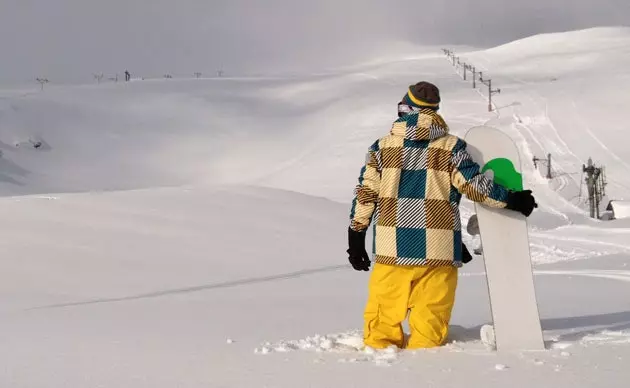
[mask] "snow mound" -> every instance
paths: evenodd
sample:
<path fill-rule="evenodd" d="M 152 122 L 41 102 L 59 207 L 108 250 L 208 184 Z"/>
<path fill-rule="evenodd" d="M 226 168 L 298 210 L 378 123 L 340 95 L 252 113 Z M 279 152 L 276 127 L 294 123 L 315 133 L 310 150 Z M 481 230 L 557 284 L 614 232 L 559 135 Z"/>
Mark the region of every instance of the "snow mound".
<path fill-rule="evenodd" d="M 618 61 L 626 61 L 630 59 L 630 27 L 599 27 L 581 30 L 555 33 L 540 34 L 515 41 L 486 50 L 480 56 L 491 58 L 495 65 L 492 69 L 492 73 L 504 72 L 508 69 L 511 74 L 530 72 L 553 74 L 558 74 L 560 69 L 564 72 L 590 72 L 594 69 L 602 70 L 618 67 Z M 610 60 L 611 55 L 615 57 L 614 61 Z"/>
<path fill-rule="evenodd" d="M 267 342 L 253 351 L 257 354 L 282 353 L 299 350 L 308 351 L 319 353 L 323 352 L 345 354 L 351 353 L 356 355 L 348 358 L 340 358 L 337 362 L 344 363 L 372 362 L 377 365 L 390 365 L 398 360 L 398 355 L 399 349 L 394 346 L 384 349 L 375 349 L 364 346 L 363 339 L 361 331 L 354 330 L 336 334 L 322 335 L 317 334 L 313 336 L 298 340 L 280 341 L 274 344 Z"/>
<path fill-rule="evenodd" d="M 254 353 L 264 355 L 272 353 L 282 353 L 298 351 L 305 351 L 319 353 L 357 354 L 362 357 L 346 359 L 342 362 L 372 361 L 378 364 L 396 360 L 398 354 L 415 354 L 422 351 L 434 352 L 443 351 L 460 352 L 469 351 L 476 352 L 484 349 L 491 350 L 492 345 L 488 343 L 483 343 L 476 328 L 465 328 L 454 324 L 450 329 L 449 338 L 443 347 L 433 348 L 422 350 L 410 350 L 398 349 L 395 345 L 385 349 L 376 349 L 363 345 L 363 332 L 359 330 L 351 330 L 343 332 L 323 335 L 319 334 L 296 340 L 283 340 L 275 342 L 265 342 L 258 347 L 254 349 Z M 491 329 L 491 325 L 483 325 L 485 329 Z"/>
<path fill-rule="evenodd" d="M 335 334 L 321 335 L 317 334 L 303 339 L 297 340 L 280 341 L 274 344 L 266 341 L 261 347 L 254 350 L 255 353 L 264 354 L 268 354 L 272 352 L 287 352 L 295 350 L 305 350 L 319 352 L 344 352 L 361 350 L 363 346 L 362 332 L 356 330 Z"/>
<path fill-rule="evenodd" d="M 610 202 L 610 206 L 612 210 L 615 219 L 621 219 L 630 218 L 630 201 L 624 201 L 614 200 Z"/>

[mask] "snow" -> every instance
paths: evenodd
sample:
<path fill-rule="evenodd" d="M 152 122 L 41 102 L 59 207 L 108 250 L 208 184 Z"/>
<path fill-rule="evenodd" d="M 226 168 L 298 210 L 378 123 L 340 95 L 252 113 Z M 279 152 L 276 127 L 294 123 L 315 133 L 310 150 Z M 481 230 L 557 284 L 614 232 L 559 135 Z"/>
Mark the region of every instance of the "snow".
<path fill-rule="evenodd" d="M 461 53 L 465 58 L 484 67 L 502 93 L 494 97 L 499 113 L 487 112 L 485 99 L 455 74 L 439 50 L 426 49 L 416 56 L 358 65 L 336 73 L 285 78 L 181 79 L 66 87 L 49 85 L 44 92 L 26 89 L 0 90 L 0 246 L 4 254 L 0 263 L 0 387 L 171 387 L 422 386 L 553 387 L 627 386 L 630 351 L 630 224 L 627 219 L 604 221 L 588 218 L 580 166 L 589 158 L 606 166 L 609 198 L 630 197 L 630 152 L 625 144 L 630 34 L 626 28 L 605 28 L 532 37 L 497 48 Z M 387 130 L 405 87 L 419 77 L 437 82 L 442 91 L 444 116 L 455 134 L 463 135 L 468 127 L 488 122 L 514 137 L 524 155 L 524 172 L 540 206 L 530 219 L 530 239 L 538 300 L 547 348 L 544 352 L 498 353 L 482 341 L 481 329 L 491 323 L 482 257 L 478 256 L 462 270 L 450 336 L 445 347 L 417 351 L 362 349 L 361 333 L 368 274 L 352 271 L 345 258 L 348 205 L 367 147 Z M 552 152 L 554 179 L 547 181 L 529 159 Z M 470 201 L 462 204 L 463 223 L 474 213 Z M 472 245 L 473 237 L 465 234 L 465 242 Z"/>
<path fill-rule="evenodd" d="M 584 337 L 581 341 L 584 344 L 624 344 L 630 344 L 630 331 L 615 331 L 605 330 L 600 333 L 594 334 L 589 335 Z M 568 352 L 564 352 L 560 355 L 570 355 Z"/>
<path fill-rule="evenodd" d="M 612 200 L 610 203 L 612 210 L 614 218 L 617 219 L 630 218 L 630 201 L 626 201 Z"/>

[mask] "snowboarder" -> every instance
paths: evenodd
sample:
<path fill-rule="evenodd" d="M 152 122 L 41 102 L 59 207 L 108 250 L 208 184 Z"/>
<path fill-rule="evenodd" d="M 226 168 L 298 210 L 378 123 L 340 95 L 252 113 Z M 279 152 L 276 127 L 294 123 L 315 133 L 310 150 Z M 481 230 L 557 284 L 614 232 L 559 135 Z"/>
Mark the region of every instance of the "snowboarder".
<path fill-rule="evenodd" d="M 480 168 L 469 155 L 464 140 L 449 133 L 449 128 L 439 113 L 440 91 L 435 85 L 424 81 L 410 86 L 398 107 L 398 118 L 393 124 L 389 133 L 372 144 L 360 173 L 352 202 L 348 232 L 349 246 L 349 261 L 356 271 L 369 271 L 371 262 L 365 247 L 366 230 L 373 222 L 375 262 L 368 286 L 368 298 L 364 312 L 364 345 L 376 349 L 387 348 L 394 345 L 398 348 L 414 349 L 441 346 L 447 338 L 458 278 L 458 268 L 471 258 L 462 242 L 459 206 L 462 194 L 473 201 L 499 208 L 507 208 L 529 216 L 537 205 L 530 190 L 511 192 L 480 172 Z M 401 325 L 409 313 L 410 337 L 405 340 Z"/>
<path fill-rule="evenodd" d="M 131 77 L 131 75 L 129 71 L 127 69 L 125 72 L 125 80 L 126 82 L 130 81 Z"/>

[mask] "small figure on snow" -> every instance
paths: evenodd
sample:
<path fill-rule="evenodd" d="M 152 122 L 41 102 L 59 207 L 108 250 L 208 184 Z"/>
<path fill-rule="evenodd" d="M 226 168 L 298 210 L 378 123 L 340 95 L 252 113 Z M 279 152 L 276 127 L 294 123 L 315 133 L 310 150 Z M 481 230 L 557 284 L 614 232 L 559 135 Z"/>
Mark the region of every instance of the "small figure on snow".
<path fill-rule="evenodd" d="M 128 82 L 130 81 L 131 77 L 131 75 L 129 71 L 127 70 L 125 70 L 125 81 Z"/>
<path fill-rule="evenodd" d="M 499 208 L 507 208 L 529 216 L 537 205 L 530 190 L 512 192 L 481 173 L 479 165 L 474 162 L 467 151 L 465 141 L 449 133 L 449 128 L 439 113 L 440 93 L 436 86 L 427 82 L 420 82 L 410 87 L 398 106 L 398 118 L 393 124 L 388 134 L 372 144 L 360 173 L 350 214 L 348 259 L 355 270 L 369 271 L 371 262 L 364 245 L 367 228 L 373 223 L 375 263 L 369 281 L 369 294 L 364 313 L 364 345 L 380 350 L 392 346 L 410 349 L 441 346 L 447 339 L 458 279 L 458 268 L 472 258 L 462 242 L 461 222 L 459 208 L 462 194 L 473 201 Z M 405 344 L 402 324 L 409 312 L 410 335 Z"/>

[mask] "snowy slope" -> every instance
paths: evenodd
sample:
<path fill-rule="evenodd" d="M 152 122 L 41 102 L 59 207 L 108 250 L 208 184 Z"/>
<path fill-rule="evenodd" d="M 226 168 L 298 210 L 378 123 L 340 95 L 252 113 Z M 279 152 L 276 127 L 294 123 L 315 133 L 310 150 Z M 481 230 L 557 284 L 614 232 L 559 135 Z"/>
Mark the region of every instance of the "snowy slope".
<path fill-rule="evenodd" d="M 486 112 L 484 98 L 456 75 L 440 52 L 419 49 L 419 55 L 348 68 L 344 72 L 306 77 L 140 81 L 124 84 L 0 91 L 0 244 L 4 253 L 0 262 L 0 387 L 164 387 L 429 386 L 552 387 L 626 386 L 630 341 L 630 251 L 628 219 L 603 222 L 588 219 L 578 195 L 580 175 L 573 172 L 588 157 L 607 166 L 611 197 L 628 196 L 630 155 L 619 139 L 623 135 L 624 111 L 604 98 L 586 99 L 582 82 L 597 82 L 593 95 L 614 95 L 622 105 L 630 60 L 622 51 L 630 45 L 630 35 L 626 29 L 604 29 L 530 38 L 503 47 L 464 54 L 487 69 L 503 92 L 496 99 L 501 108 L 499 116 Z M 462 271 L 450 343 L 442 349 L 400 354 L 364 354 L 345 348 L 356 342 L 361 326 L 368 274 L 351 271 L 345 260 L 348 205 L 367 146 L 387 131 L 406 86 L 420 79 L 436 81 L 443 93 L 443 113 L 455 134 L 463 135 L 470 126 L 490 122 L 513 136 L 525 154 L 553 153 L 557 177 L 548 183 L 527 161 L 524 172 L 541 205 L 529 223 L 538 297 L 548 352 L 497 355 L 478 342 L 480 326 L 491 322 L 481 256 Z M 554 65 L 556 81 L 540 76 L 540 69 L 550 72 Z M 566 68 L 558 55 L 583 65 Z M 463 203 L 463 220 L 471 215 L 472 205 Z M 578 105 L 582 120 L 569 107 Z M 607 63 L 606 74 L 600 74 L 601 63 Z"/>
<path fill-rule="evenodd" d="M 340 253 L 344 248 L 344 206 L 298 194 L 255 188 L 245 188 L 215 191 L 184 187 L 123 192 L 6 198 L 1 201 L 3 245 L 9 253 L 0 262 L 3 275 L 0 341 L 1 383 L 6 387 L 102 386 L 107 387 L 211 387 L 380 386 L 387 383 L 411 387 L 420 381 L 449 387 L 472 383 L 493 386 L 591 386 L 597 382 L 616 388 L 626 384 L 618 380 L 629 355 L 630 305 L 626 297 L 630 275 L 625 257 L 610 257 L 597 263 L 585 259 L 580 266 L 555 266 L 537 270 L 537 281 L 543 325 L 550 350 L 544 353 L 495 355 L 478 342 L 478 326 L 488 323 L 490 317 L 480 257 L 463 271 L 453 321 L 453 341 L 443 349 L 396 355 L 368 355 L 342 349 L 341 343 L 353 342 L 353 332 L 360 329 L 367 276 L 348 269 Z M 506 365 L 509 369 L 498 371 L 497 366 Z"/>
<path fill-rule="evenodd" d="M 596 164 L 605 166 L 609 184 L 607 189 L 610 199 L 624 199 L 630 196 L 628 181 L 630 150 L 626 145 L 627 120 L 626 116 L 627 90 L 630 85 L 630 73 L 627 68 L 630 61 L 630 28 L 599 28 L 560 34 L 546 34 L 514 42 L 492 49 L 480 52 L 464 53 L 463 57 L 477 64 L 493 78 L 494 85 L 501 88 L 501 93 L 495 97 L 503 123 L 510 126 L 515 137 L 525 139 L 530 154 L 544 158 L 548 152 L 552 154 L 553 164 L 557 176 L 555 190 L 560 191 L 565 198 L 577 204 L 582 166 L 590 156 Z"/>

